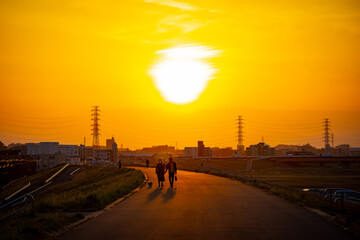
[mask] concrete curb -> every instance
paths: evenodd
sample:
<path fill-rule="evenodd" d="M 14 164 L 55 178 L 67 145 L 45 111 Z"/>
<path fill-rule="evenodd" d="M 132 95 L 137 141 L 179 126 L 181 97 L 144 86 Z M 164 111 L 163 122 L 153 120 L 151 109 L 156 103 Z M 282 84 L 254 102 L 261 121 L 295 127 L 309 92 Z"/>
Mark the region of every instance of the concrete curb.
<path fill-rule="evenodd" d="M 304 206 L 304 208 L 308 209 L 308 210 L 313 212 L 320 216 L 330 219 L 333 217 L 329 214 L 318 209 L 312 208 L 311 208 Z"/>
<path fill-rule="evenodd" d="M 121 198 L 120 198 L 106 206 L 103 210 L 97 211 L 90 214 L 86 216 L 82 219 L 65 227 L 60 231 L 54 232 L 49 234 L 49 238 L 52 239 L 58 237 L 68 231 L 76 227 L 77 226 L 86 222 L 93 218 L 94 218 L 100 215 L 106 211 L 107 211 L 126 199 L 128 198 L 137 192 L 142 188 L 144 187 L 148 180 L 149 179 L 147 175 L 143 172 L 142 172 L 145 177 L 145 178 L 142 184 L 137 188 L 133 190 L 133 191 L 126 195 Z"/>

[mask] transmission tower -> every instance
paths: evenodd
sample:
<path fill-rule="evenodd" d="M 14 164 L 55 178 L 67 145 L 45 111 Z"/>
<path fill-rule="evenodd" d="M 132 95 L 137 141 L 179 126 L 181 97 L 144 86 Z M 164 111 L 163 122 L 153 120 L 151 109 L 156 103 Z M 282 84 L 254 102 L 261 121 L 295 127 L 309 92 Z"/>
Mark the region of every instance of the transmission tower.
<path fill-rule="evenodd" d="M 99 149 L 100 147 L 99 135 L 100 135 L 99 121 L 100 119 L 99 120 L 100 113 L 99 115 L 100 109 L 99 111 L 99 106 L 92 106 L 93 109 L 91 110 L 92 112 L 91 117 L 92 115 L 93 124 L 91 125 L 92 127 L 93 143 L 93 148 L 95 149 Z"/>
<path fill-rule="evenodd" d="M 243 120 L 242 116 L 238 116 L 238 136 L 237 134 L 238 141 L 237 148 L 238 154 L 242 155 L 244 152 L 244 148 L 243 137 L 244 139 L 243 130 Z"/>
<path fill-rule="evenodd" d="M 325 151 L 326 153 L 330 153 L 330 149 L 331 149 L 329 142 L 329 134 L 330 126 L 330 122 L 328 118 L 326 118 L 323 123 L 324 123 L 324 137 L 325 147 Z"/>

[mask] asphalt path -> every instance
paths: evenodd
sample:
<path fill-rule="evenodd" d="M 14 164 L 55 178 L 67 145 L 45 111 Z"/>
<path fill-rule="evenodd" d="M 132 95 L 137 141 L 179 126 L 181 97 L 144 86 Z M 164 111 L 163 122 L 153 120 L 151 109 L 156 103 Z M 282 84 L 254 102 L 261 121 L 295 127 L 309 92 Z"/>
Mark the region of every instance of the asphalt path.
<path fill-rule="evenodd" d="M 178 171 L 178 180 L 173 191 L 169 187 L 169 182 L 167 177 L 164 188 L 157 188 L 157 182 L 154 168 L 138 168 L 148 175 L 149 181 L 153 183 L 152 187 L 146 186 L 129 198 L 102 214 L 82 224 L 60 236 L 59 239 L 142 239 L 253 239 L 338 239 L 356 239 L 353 235 L 318 215 L 304 208 L 258 189 L 230 179 L 199 173 L 183 171 Z"/>

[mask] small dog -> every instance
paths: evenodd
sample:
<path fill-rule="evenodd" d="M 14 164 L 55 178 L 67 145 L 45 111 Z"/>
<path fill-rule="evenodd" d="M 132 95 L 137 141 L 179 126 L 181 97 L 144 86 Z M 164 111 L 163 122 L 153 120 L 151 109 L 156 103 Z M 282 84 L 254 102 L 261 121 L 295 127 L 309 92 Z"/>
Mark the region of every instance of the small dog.
<path fill-rule="evenodd" d="M 151 188 L 152 188 L 153 183 L 152 182 L 148 182 L 148 187 Z"/>

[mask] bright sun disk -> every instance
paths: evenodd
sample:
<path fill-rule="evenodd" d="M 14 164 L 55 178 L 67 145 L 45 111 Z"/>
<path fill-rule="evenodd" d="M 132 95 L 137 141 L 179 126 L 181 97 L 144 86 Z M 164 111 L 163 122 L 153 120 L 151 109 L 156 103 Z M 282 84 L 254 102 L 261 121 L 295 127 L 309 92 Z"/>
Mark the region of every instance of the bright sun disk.
<path fill-rule="evenodd" d="M 181 46 L 158 51 L 157 53 L 162 55 L 161 59 L 154 65 L 150 71 L 150 75 L 154 78 L 156 88 L 160 91 L 161 95 L 168 101 L 177 104 L 186 104 L 198 99 L 199 95 L 204 91 L 210 79 L 212 79 L 212 75 L 216 72 L 212 65 L 205 61 L 203 59 L 216 56 L 219 51 L 217 50 L 212 50 L 207 47 L 201 46 L 188 45 L 186 46 Z"/>

